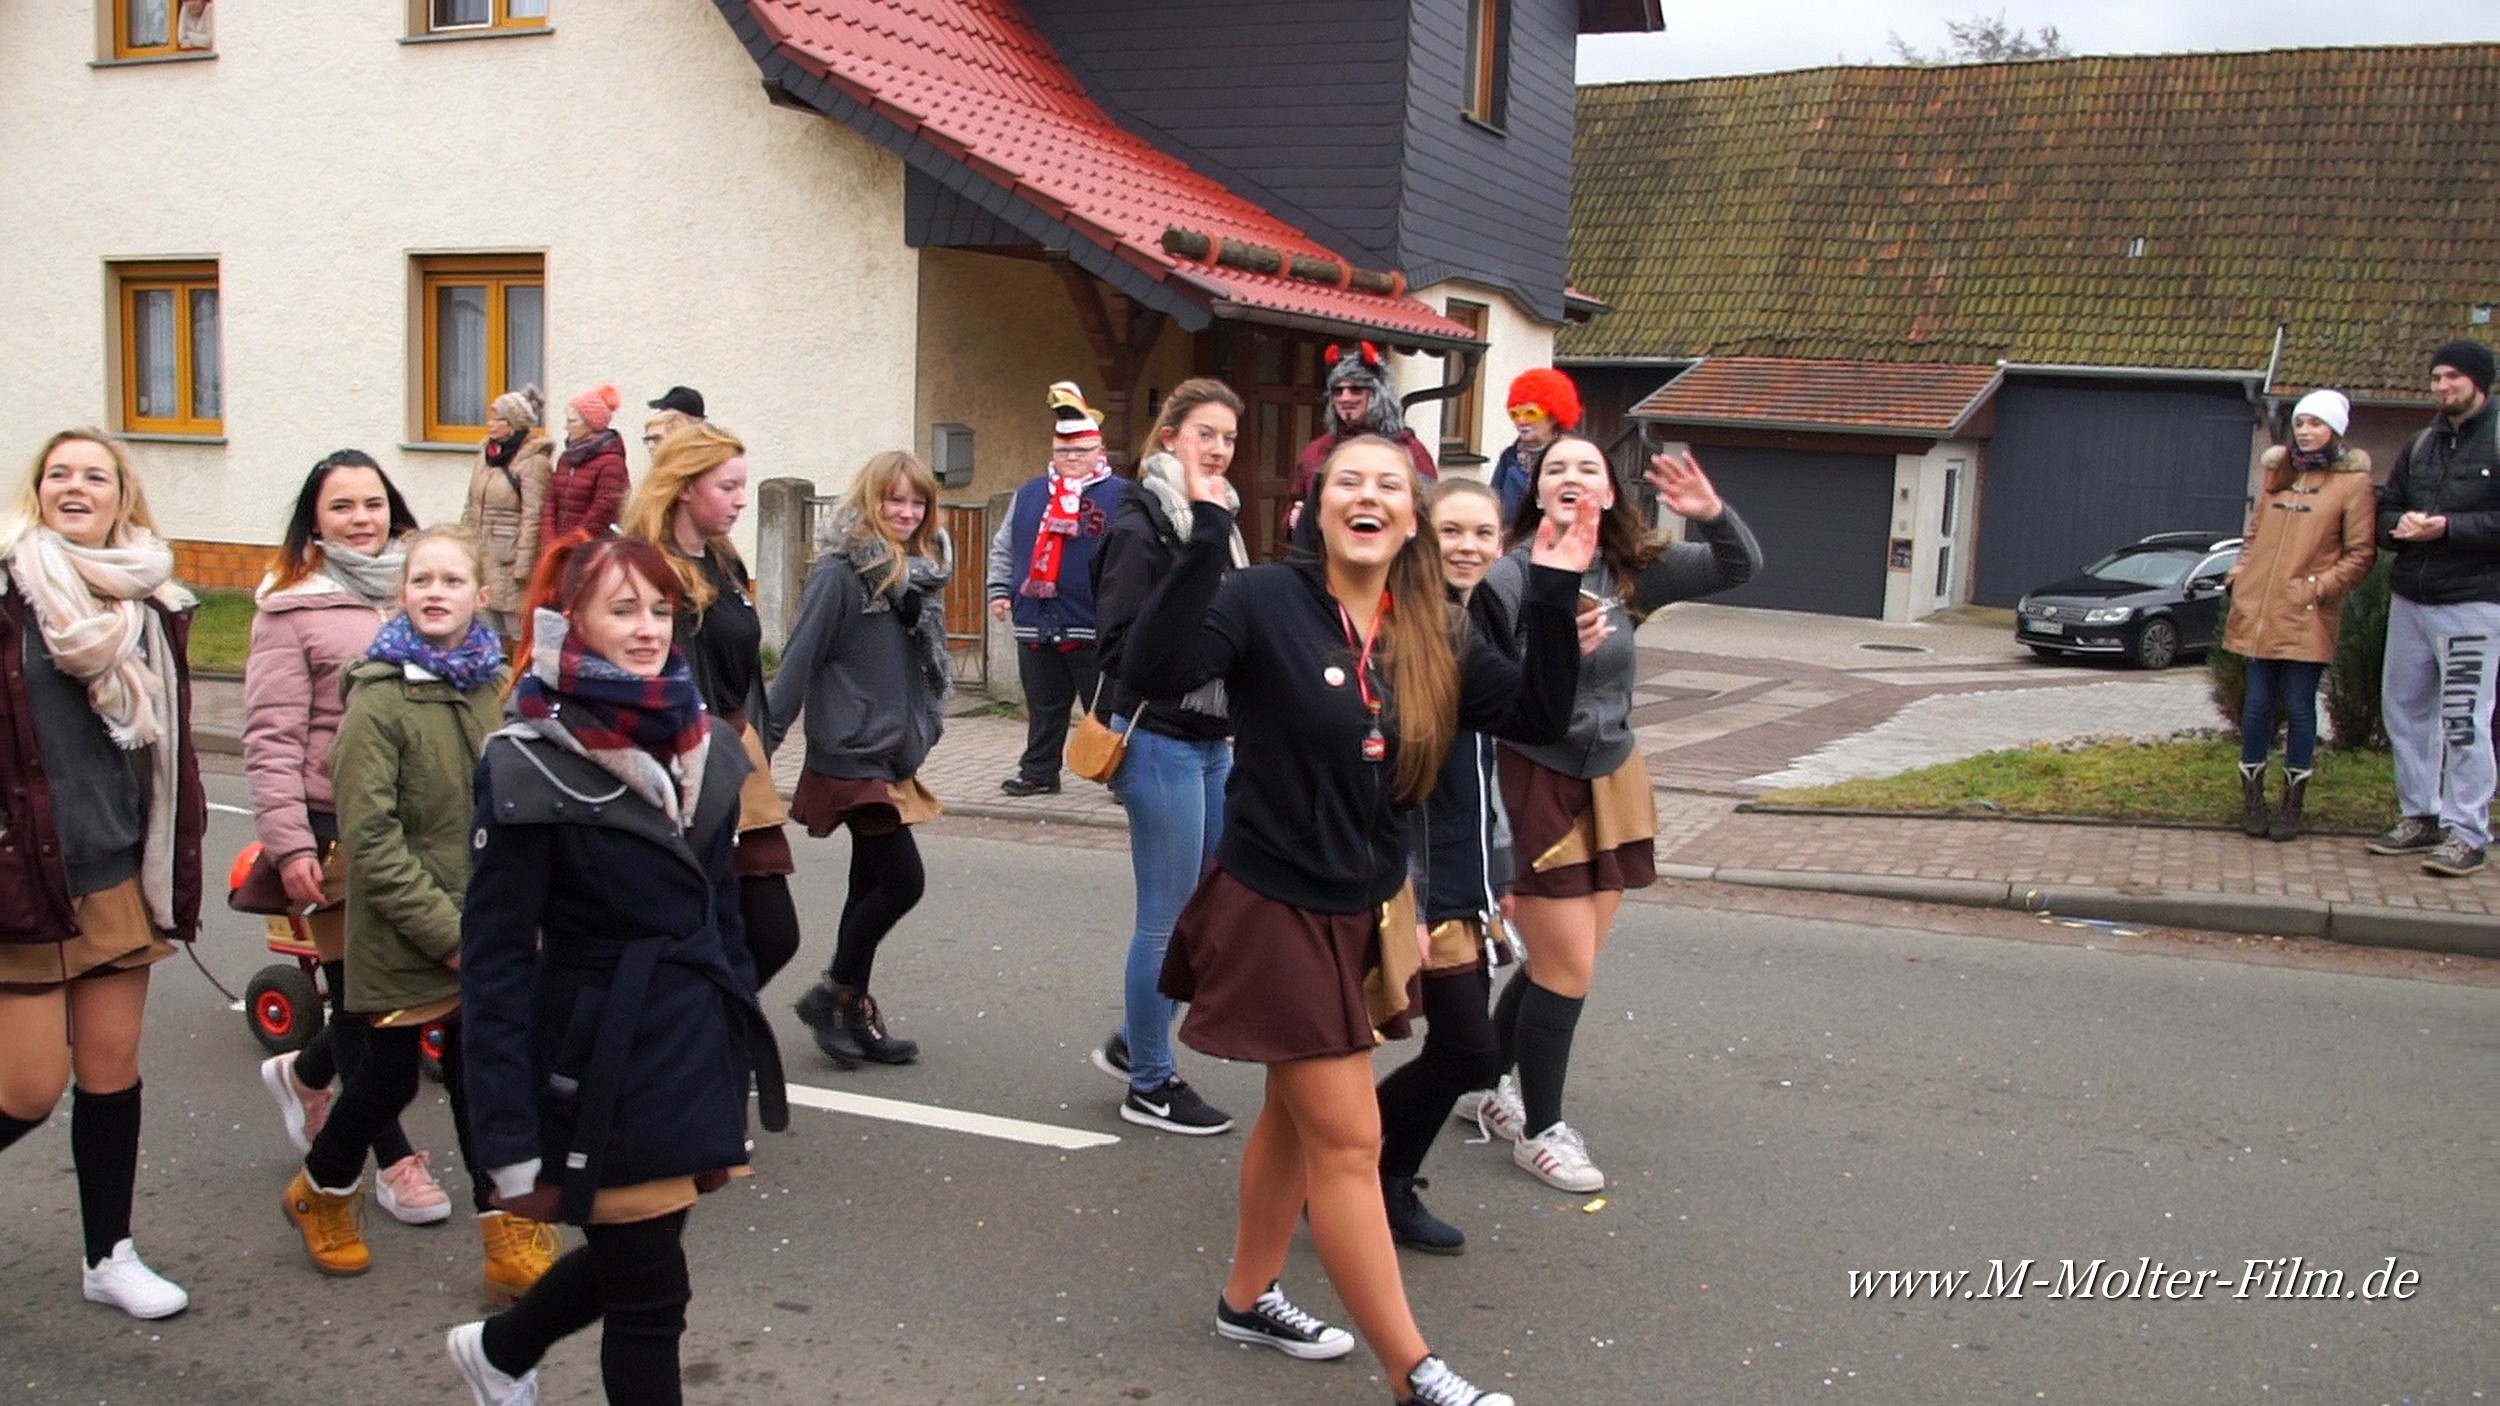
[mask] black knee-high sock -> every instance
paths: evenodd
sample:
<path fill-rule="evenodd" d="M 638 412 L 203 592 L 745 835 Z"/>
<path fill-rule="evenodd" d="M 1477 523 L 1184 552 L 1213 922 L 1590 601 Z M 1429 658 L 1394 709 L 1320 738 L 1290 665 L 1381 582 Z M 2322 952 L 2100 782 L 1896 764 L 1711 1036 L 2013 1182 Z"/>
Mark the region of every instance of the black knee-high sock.
<path fill-rule="evenodd" d="M 0 1110 L 0 1151 L 4 1151 L 37 1127 L 41 1126 L 47 1119 L 21 1120 Z"/>
<path fill-rule="evenodd" d="M 925 887 L 925 871 L 908 826 L 885 835 L 855 836 L 850 872 L 850 889 L 837 932 L 836 950 L 827 976 L 834 984 L 864 991 L 868 986 L 877 947 L 896 924 L 919 902 Z"/>
<path fill-rule="evenodd" d="M 1521 999 L 1517 1027 L 1520 1087 L 1529 1136 L 1540 1135 L 1562 1119 L 1562 1098 L 1576 1026 L 1585 999 L 1564 997 L 1532 983 Z"/>
<path fill-rule="evenodd" d="M 680 1406 L 682 1395 L 679 1346 L 690 1296 L 690 1282 L 681 1240 L 685 1211 L 651 1221 L 586 1227 L 585 1235 L 593 1251 L 602 1321 L 601 1363 L 603 1387 L 612 1406 Z"/>
<path fill-rule="evenodd" d="M 297 1081 L 309 1089 L 328 1089 L 339 1074 L 335 1030 L 339 1012 L 343 1009 L 345 977 L 343 961 L 328 961 L 321 964 L 325 989 L 330 993 L 329 1004 L 330 1014 L 323 1026 L 302 1049 L 295 1062 L 294 1071 Z"/>
<path fill-rule="evenodd" d="M 1514 969 L 1498 997 L 1493 1008 L 1492 1021 L 1499 1047 L 1499 1073 L 1507 1073 L 1516 1068 L 1519 1056 L 1517 1027 L 1524 989 L 1529 985 L 1526 967 L 1522 965 Z"/>
<path fill-rule="evenodd" d="M 108 1257 L 119 1242 L 129 1237 L 141 1127 L 141 1087 L 136 1083 L 124 1090 L 100 1095 L 77 1087 L 72 1100 L 71 1137 L 87 1262 L 91 1267 Z"/>

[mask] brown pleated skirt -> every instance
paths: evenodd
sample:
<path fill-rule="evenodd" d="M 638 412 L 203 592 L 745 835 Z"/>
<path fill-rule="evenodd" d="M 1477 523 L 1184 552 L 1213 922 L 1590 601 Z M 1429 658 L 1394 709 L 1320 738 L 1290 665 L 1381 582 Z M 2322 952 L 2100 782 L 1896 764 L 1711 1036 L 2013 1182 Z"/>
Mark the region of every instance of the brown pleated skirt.
<path fill-rule="evenodd" d="M 934 819 L 943 811 L 937 797 L 915 777 L 894 783 L 874 778 L 841 778 L 804 770 L 790 803 L 790 816 L 818 839 L 847 824 L 861 835 L 887 835 L 905 826 Z"/>
<path fill-rule="evenodd" d="M 32 995 L 86 977 L 145 967 L 172 955 L 175 947 L 155 929 L 148 916 L 139 878 L 135 875 L 112 887 L 77 897 L 72 904 L 81 931 L 77 936 L 60 942 L 0 943 L 0 990 Z"/>
<path fill-rule="evenodd" d="M 1376 1025 L 1365 980 L 1381 967 L 1384 922 L 1380 913 L 1330 914 L 1300 909 L 1256 893 L 1219 866 L 1209 872 L 1178 917 L 1159 980 L 1162 994 L 1190 1004 L 1178 1037 L 1193 1049 L 1219 1058 L 1267 1064 L 1365 1051 L 1384 1039 L 1406 1039 L 1416 995 L 1414 983 L 1402 976 L 1403 1007 Z M 1399 939 L 1414 947 L 1411 902 Z M 1420 956 L 1405 963 L 1410 975 Z"/>
<path fill-rule="evenodd" d="M 1498 749 L 1498 773 L 1520 863 L 1512 892 L 1525 897 L 1582 898 L 1598 892 L 1646 888 L 1656 881 L 1654 846 L 1657 813 L 1644 761 L 1636 749 L 1614 773 L 1592 782 L 1555 771 L 1505 748 Z"/>

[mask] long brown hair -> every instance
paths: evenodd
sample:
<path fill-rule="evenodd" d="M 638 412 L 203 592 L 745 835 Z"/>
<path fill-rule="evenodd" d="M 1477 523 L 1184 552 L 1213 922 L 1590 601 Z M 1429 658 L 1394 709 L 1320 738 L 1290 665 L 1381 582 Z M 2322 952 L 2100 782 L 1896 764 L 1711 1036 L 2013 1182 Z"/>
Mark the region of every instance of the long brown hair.
<path fill-rule="evenodd" d="M 1615 499 L 1600 523 L 1599 556 L 1609 567 L 1619 601 L 1629 612 L 1632 580 L 1654 561 L 1667 544 L 1666 536 L 1652 531 L 1642 518 L 1633 494 L 1625 489 L 1608 463 L 1608 475 Z M 1533 542 L 1545 514 L 1534 481 L 1520 504 L 1508 543 L 1512 547 Z M 1587 435 L 1565 431 L 1547 445 L 1537 473 L 1539 480 L 1555 449 L 1567 441 L 1588 445 L 1607 464 L 1604 448 Z"/>
<path fill-rule="evenodd" d="M 1169 453 L 1163 442 L 1163 434 L 1168 430 L 1176 435 L 1183 423 L 1191 413 L 1207 404 L 1217 404 L 1228 408 L 1239 421 L 1246 413 L 1244 402 L 1226 383 L 1211 377 L 1192 377 L 1177 384 L 1167 396 L 1154 422 L 1149 426 L 1137 462 L 1157 452 Z"/>
<path fill-rule="evenodd" d="M 747 452 L 742 442 L 730 430 L 708 421 L 689 421 L 668 432 L 656 448 L 650 470 L 630 494 L 620 522 L 624 533 L 662 547 L 694 614 L 708 610 L 716 598 L 716 590 L 698 564 L 677 549 L 673 517 L 679 500 L 686 489 L 705 475 Z M 726 535 L 708 535 L 705 548 L 744 575 L 744 562 Z"/>
<path fill-rule="evenodd" d="M 1379 435 L 1363 434 L 1344 441 L 1328 453 L 1314 482 L 1308 511 L 1316 516 L 1319 497 L 1331 467 L 1347 453 L 1368 448 L 1390 454 L 1408 475 L 1416 529 L 1391 562 L 1387 586 L 1390 598 L 1389 616 L 1374 627 L 1385 632 L 1378 650 L 1388 671 L 1399 743 L 1393 793 L 1408 803 L 1421 803 L 1432 793 L 1456 729 L 1459 700 L 1459 674 L 1437 541 L 1429 531 L 1421 484 L 1414 482 L 1411 459 L 1400 445 Z M 1319 549 L 1324 567 L 1328 550 L 1323 534 Z"/>
<path fill-rule="evenodd" d="M 417 529 L 418 522 L 394 482 L 371 455 L 350 447 L 336 451 L 315 463 L 300 487 L 282 541 L 268 568 L 271 579 L 265 589 L 273 592 L 287 589 L 322 569 L 326 559 L 319 534 L 318 502 L 329 478 L 342 469 L 363 468 L 372 470 L 383 486 L 389 515 L 384 540 L 394 542 Z"/>
<path fill-rule="evenodd" d="M 891 450 L 873 455 L 856 475 L 844 500 L 855 532 L 875 535 L 893 551 L 884 580 L 869 584 L 879 593 L 893 590 L 907 575 L 909 556 L 933 557 L 932 545 L 940 535 L 938 489 L 935 478 L 919 459 L 905 451 Z M 881 505 L 897 480 L 906 481 L 927 505 L 920 524 L 907 540 L 896 538 L 884 518 Z"/>

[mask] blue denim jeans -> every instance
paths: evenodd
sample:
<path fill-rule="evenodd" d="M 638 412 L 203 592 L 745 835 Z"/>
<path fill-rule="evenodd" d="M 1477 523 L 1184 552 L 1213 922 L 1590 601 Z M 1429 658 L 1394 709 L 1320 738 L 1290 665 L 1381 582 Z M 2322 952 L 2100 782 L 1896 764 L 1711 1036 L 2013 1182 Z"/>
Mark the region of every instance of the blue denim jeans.
<path fill-rule="evenodd" d="M 1130 727 L 1125 718 L 1113 718 L 1112 728 L 1128 734 L 1126 753 L 1112 780 L 1112 791 L 1127 811 L 1136 891 L 1135 925 L 1125 967 L 1125 1016 L 1122 1033 L 1129 1050 L 1131 1087 L 1150 1092 L 1174 1076 L 1170 1031 L 1177 1004 L 1156 989 L 1169 940 L 1178 917 L 1214 855 L 1222 828 L 1225 785 L 1233 763 L 1229 741 L 1190 742 Z"/>
<path fill-rule="evenodd" d="M 2241 718 L 2242 762 L 2251 766 L 2266 761 L 2274 731 L 2274 720 L 2279 707 L 2289 712 L 2286 764 L 2290 770 L 2308 770 L 2313 766 L 2317 737 L 2317 699 L 2326 664 L 2306 661 L 2250 658 L 2246 661 L 2244 705 Z"/>

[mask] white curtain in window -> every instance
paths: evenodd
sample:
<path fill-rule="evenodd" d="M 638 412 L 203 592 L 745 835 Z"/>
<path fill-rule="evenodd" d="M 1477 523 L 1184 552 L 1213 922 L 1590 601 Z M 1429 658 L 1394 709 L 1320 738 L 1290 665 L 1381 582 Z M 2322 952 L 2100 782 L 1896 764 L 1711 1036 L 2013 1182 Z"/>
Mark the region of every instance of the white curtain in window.
<path fill-rule="evenodd" d="M 180 415 L 177 400 L 177 370 L 174 292 L 167 289 L 149 289 L 135 293 L 132 360 L 136 382 L 136 414 L 145 419 L 175 419 Z"/>
<path fill-rule="evenodd" d="M 170 0 L 124 0 L 126 11 L 126 46 L 132 48 L 146 48 L 162 46 L 169 42 Z"/>
<path fill-rule="evenodd" d="M 481 426 L 485 423 L 487 360 L 487 288 L 477 285 L 438 286 L 437 295 L 437 400 L 434 420 L 442 425 Z"/>
<path fill-rule="evenodd" d="M 219 419 L 222 415 L 222 371 L 220 349 L 219 295 L 216 289 L 192 289 L 190 296 L 193 418 L 204 420 Z"/>
<path fill-rule="evenodd" d="M 505 290 L 506 389 L 518 389 L 532 384 L 545 388 L 544 365 L 544 295 L 542 286 L 508 285 Z"/>
<path fill-rule="evenodd" d="M 508 15 L 512 18 L 545 18 L 548 12 L 547 0 L 509 0 Z"/>
<path fill-rule="evenodd" d="M 493 0 L 432 0 L 433 26 L 439 28 L 484 25 L 491 22 Z"/>

